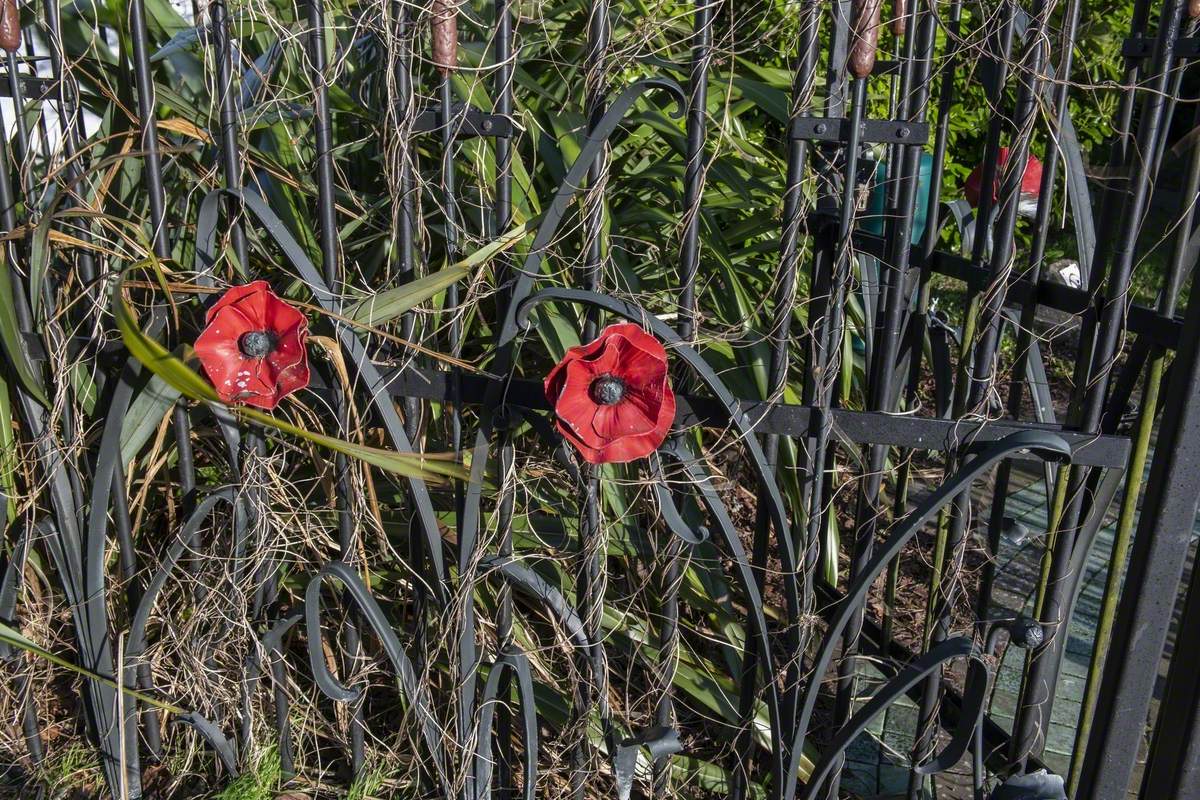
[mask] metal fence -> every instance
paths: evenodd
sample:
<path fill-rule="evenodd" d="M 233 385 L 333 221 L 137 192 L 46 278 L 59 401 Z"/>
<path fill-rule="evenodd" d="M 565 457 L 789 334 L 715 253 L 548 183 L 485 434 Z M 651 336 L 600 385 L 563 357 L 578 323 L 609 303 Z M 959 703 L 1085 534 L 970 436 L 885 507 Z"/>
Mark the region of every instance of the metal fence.
<path fill-rule="evenodd" d="M 83 148 L 82 106 L 104 113 L 81 89 L 58 3 L 3 9 L 0 39 L 19 12 L 26 51 L 8 48 L 6 93 L 23 112 L 5 123 L 0 211 L 8 252 L 4 344 L 26 502 L 9 519 L 0 620 L 20 625 L 22 584 L 33 555 L 67 601 L 91 737 L 113 796 L 142 797 L 146 766 L 164 759 L 163 734 L 200 737 L 229 777 L 245 770 L 257 723 L 250 709 L 266 694 L 283 774 L 296 774 L 294 695 L 318 695 L 310 707 L 342 722 L 346 788 L 362 773 L 372 738 L 411 725 L 411 787 L 420 796 L 652 795 L 833 797 L 846 787 L 850 749 L 903 701 L 915 707 L 906 795 L 1052 798 L 1199 797 L 1200 581 L 1185 581 L 1200 483 L 1200 305 L 1176 306 L 1198 257 L 1194 208 L 1200 181 L 1200 148 L 1192 147 L 1164 236 L 1170 253 L 1153 308 L 1129 300 L 1149 216 L 1174 117 L 1194 114 L 1185 74 L 1196 54 L 1196 2 L 1135 0 L 1125 59 L 1106 181 L 1088 180 L 1067 100 L 1081 1 L 967 5 L 989 34 L 982 49 L 957 36 L 966 3 L 800 2 L 786 159 L 778 243 L 763 394 L 740 398 L 703 350 L 705 150 L 715 125 L 706 112 L 718 3 L 696 3 L 686 86 L 666 77 L 621 82 L 604 68 L 613 49 L 607 0 L 592 0 L 579 68 L 587 72 L 586 136 L 520 248 L 494 251 L 495 294 L 482 299 L 451 282 L 442 301 L 447 324 L 421 342 L 459 354 L 476 346 L 469 309 L 494 301 L 484 373 L 417 359 L 381 366 L 423 330 L 415 310 L 398 317 L 390 340 L 364 334 L 340 317 L 355 289 L 339 244 L 339 147 L 330 117 L 329 25 L 320 2 L 298 9 L 312 104 L 295 117 L 312 153 L 316 242 L 299 242 L 270 193 L 245 185 L 242 100 L 253 78 L 224 0 L 213 0 L 179 41 L 200 42 L 218 116 L 196 139 L 217 186 L 206 197 L 169 199 L 165 174 L 185 128 L 161 125 L 152 52 L 143 0 L 130 0 L 96 22 L 129 54 L 137 138 L 137 221 L 164 286 L 178 275 L 159 266 L 194 254 L 194 287 L 175 296 L 209 308 L 215 279 L 231 256 L 244 270 L 265 246 L 329 322 L 330 346 L 351 377 L 344 393 L 332 366 L 315 379 L 321 427 L 343 440 L 372 428 L 395 453 L 443 447 L 466 458 L 471 475 L 447 490 L 410 476 L 398 484 L 409 519 L 405 602 L 378 594 L 358 563 L 364 485 L 354 453 L 339 452 L 328 477 L 338 558 L 298 574 L 251 554 L 255 521 L 271 501 L 259 486 L 272 436 L 216 403 L 177 401 L 169 413 L 176 525 L 154 535 L 156 559 L 140 564 L 121 424 L 144 389 L 148 355 L 122 351 L 105 294 L 129 265 L 94 242 L 84 181 L 112 166 Z M 512 200 L 517 7 L 505 0 L 470 13 L 491 104 L 464 103 L 455 87 L 460 9 L 439 0 L 429 8 L 386 3 L 387 49 L 367 50 L 400 106 L 376 111 L 381 126 L 393 126 L 399 184 L 390 266 L 401 283 L 430 263 L 418 229 L 434 214 L 447 263 L 467 255 L 467 216 L 494 240 L 516 227 Z M 636 588 L 656 607 L 631 661 L 604 618 L 610 517 L 603 486 L 614 474 L 580 461 L 558 433 L 536 372 L 524 371 L 544 307 L 577 307 L 586 343 L 609 321 L 633 321 L 667 346 L 678 402 L 672 435 L 625 476 L 641 489 L 628 511 L 659 532 Z M 676 308 L 667 316 L 606 282 L 605 196 L 624 176 L 610 172 L 609 150 L 647 104 L 673 105 L 685 126 Z M 161 671 L 191 668 L 181 653 L 150 659 L 157 603 L 204 558 L 221 557 L 258 588 L 244 600 L 259 644 L 229 681 L 242 701 L 214 716 L 150 703 Z M 1115 532 L 1064 790 L 1039 772 L 1086 563 L 1115 516 Z M 579 524 L 557 546 L 575 556 L 572 575 L 549 574 L 515 523 L 541 500 L 518 488 L 529 451 L 541 448 L 575 488 Z M 1030 465 L 1045 479 L 1047 530 L 1033 532 L 1042 571 L 1032 604 L 1013 610 L 992 595 L 1004 578 L 1000 549 L 1021 528 L 1008 505 L 1017 471 Z M 991 104 L 976 208 L 940 197 L 959 72 L 971 65 Z M 692 597 L 720 587 L 741 634 L 721 647 L 727 674 L 679 678 Z M 900 558 L 923 533 L 938 553 L 916 647 L 893 636 Z M 1056 420 L 1035 325 L 1046 309 L 1077 324 L 1079 342 L 1066 419 Z M 38 388 L 65 357 L 106 357 L 99 426 Z M 23 762 L 34 767 L 45 757 L 44 729 L 18 648 L 3 643 L 22 700 Z M 1049 274 L 1045 246 L 1062 207 L 1075 231 L 1077 286 Z M 754 499 L 752 522 L 736 516 L 705 442 L 722 442 Z M 1012 722 L 991 715 L 1000 651 L 1024 651 Z M 860 303 L 863 406 L 847 407 L 848 311 Z M 140 328 L 150 340 L 185 341 L 173 303 L 145 301 Z M 216 480 L 196 474 L 197 424 L 225 443 L 228 475 Z M 553 675 L 531 665 L 532 628 L 553 631 L 572 654 Z M 967 287 L 958 330 L 936 308 L 940 280 Z M 721 687 L 710 725 L 678 684 L 689 679 Z M 382 723 L 368 711 L 370 693 L 398 692 L 405 719 Z M 840 510 L 848 569 L 830 576 L 827 532 Z M 632 681 L 648 686 L 650 713 L 611 706 Z M 580 251 L 566 278 L 545 264 L 566 241 Z M 466 139 L 491 167 L 460 180 Z M 1031 192 L 1024 166 L 1035 143 L 1044 154 L 1040 183 Z M 964 552 L 981 541 L 991 557 L 966 581 Z M 694 753 L 719 753 L 720 778 L 705 779 Z M 883 199 L 874 227 L 864 220 L 872 191 Z M 37 267 L 48 242 L 58 248 L 45 275 Z M 882 619 L 864 611 L 871 595 L 884 598 Z M 540 692 L 548 686 L 569 698 L 561 710 Z M 917 480 L 917 462 L 940 471 L 934 482 Z M 60 295 L 56 279 L 82 293 L 78 304 Z M 228 602 L 215 586 L 193 602 Z"/>

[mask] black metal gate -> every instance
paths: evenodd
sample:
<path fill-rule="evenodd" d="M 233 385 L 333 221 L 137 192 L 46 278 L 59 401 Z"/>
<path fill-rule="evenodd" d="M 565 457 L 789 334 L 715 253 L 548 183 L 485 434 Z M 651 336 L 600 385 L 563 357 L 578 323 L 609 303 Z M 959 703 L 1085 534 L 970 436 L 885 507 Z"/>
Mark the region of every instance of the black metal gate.
<path fill-rule="evenodd" d="M 5 4 L 0 41 L 19 16 L 23 40 L 8 41 L 6 93 L 21 112 L 5 121 L 0 213 L 8 250 L 2 314 L 9 514 L 0 620 L 20 628 L 34 573 L 58 591 L 83 677 L 80 704 L 110 792 L 119 798 L 169 793 L 146 776 L 185 742 L 203 741 L 222 780 L 254 768 L 249 757 L 269 737 L 283 773 L 320 795 L 360 787 L 384 738 L 405 730 L 399 796 L 619 796 L 835 797 L 853 791 L 852 748 L 903 707 L 912 710 L 905 751 L 893 759 L 908 797 L 1200 797 L 1200 590 L 1189 569 L 1200 474 L 1200 303 L 1176 311 L 1196 262 L 1200 150 L 1172 122 L 1194 117 L 1197 2 L 1134 0 L 1120 81 L 1098 89 L 1115 98 L 1109 163 L 1089 176 L 1071 114 L 1081 1 L 789 2 L 782 12 L 796 32 L 790 101 L 778 142 L 787 157 L 782 199 L 758 209 L 772 267 L 752 308 L 764 322 L 756 346 L 757 382 L 715 346 L 706 304 L 721 302 L 720 256 L 704 240 L 715 123 L 709 96 L 733 4 L 697 1 L 675 51 L 618 72 L 609 0 L 577 6 L 574 57 L 586 88 L 578 147 L 563 156 L 540 147 L 517 100 L 528 87 L 519 36 L 554 15 L 512 4 L 303 3 L 289 27 L 263 38 L 250 4 L 195 6 L 196 27 L 170 32 L 137 0 L 99 7 Z M 671 433 L 656 451 L 624 468 L 586 463 L 562 434 L 541 381 L 565 319 L 590 343 L 607 323 L 631 321 L 665 346 L 677 401 Z M 317 320 L 325 359 L 313 365 L 312 402 L 282 423 L 222 404 L 193 386 L 167 349 L 191 342 L 219 286 L 263 274 Z M 610 209 L 624 180 L 662 180 L 654 165 L 621 156 L 633 176 L 612 169 L 630 129 L 668 129 L 682 186 L 652 292 L 640 293 L 616 255 Z M 1105 528 L 1114 530 L 1070 750 L 1058 764 L 1044 752 L 1087 565 Z M 942 197 L 953 113 L 967 92 L 988 101 L 974 203 Z M 10 635 L 0 646 L 12 669 L 25 751 L 15 756 L 33 794 L 47 745 L 32 657 Z M 1038 332 L 1048 313 L 1075 338 L 1066 418 L 1057 420 Z M 192 653 L 157 620 L 180 590 L 194 606 L 237 607 Z M 1036 594 L 1020 608 L 998 598 L 1012 541 L 1037 554 Z M 1044 484 L 1045 530 L 1027 531 L 1011 499 L 1032 473 Z M 1152 248 L 1166 253 L 1155 305 L 1134 302 L 1134 269 Z M 1072 231 L 1076 282 L 1052 273 L 1047 243 L 1062 220 Z M 329 455 L 281 496 L 274 470 L 309 447 Z M 176 699 L 160 685 L 183 668 L 208 672 L 213 695 Z M 905 599 L 902 563 L 931 552 L 926 597 Z M 1005 652 L 1019 663 L 1010 714 L 996 716 L 997 675 Z M 124 110 L 137 123 L 98 143 L 84 118 Z M 513 156 L 520 146 L 549 157 L 537 167 L 559 188 L 547 197 Z M 286 517 L 328 533 L 322 546 L 286 545 Z M 381 256 L 345 248 L 357 225 L 378 226 Z M 147 492 L 167 475 L 173 487 L 151 525 L 141 518 Z M 214 99 L 210 115 L 171 81 L 200 81 Z M 470 470 L 405 456 L 423 450 L 453 452 Z M 905 603 L 922 611 L 913 638 L 896 635 Z M 287 161 L 279 131 L 303 138 L 304 162 Z M 269 88 L 308 83 L 303 105 Z M 383 186 L 378 205 L 361 207 L 357 188 Z M 91 71 L 128 78 L 98 93 Z M 941 287 L 954 284 L 962 305 L 948 315 Z M 1148 228 L 1152 204 L 1168 223 Z"/>

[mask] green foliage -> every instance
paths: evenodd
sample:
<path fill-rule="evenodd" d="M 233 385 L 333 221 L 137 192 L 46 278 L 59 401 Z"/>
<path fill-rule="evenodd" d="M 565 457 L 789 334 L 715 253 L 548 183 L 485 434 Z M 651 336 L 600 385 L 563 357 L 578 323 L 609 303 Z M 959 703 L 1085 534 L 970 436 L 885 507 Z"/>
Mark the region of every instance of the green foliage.
<path fill-rule="evenodd" d="M 204 319 L 196 260 L 196 209 L 202 196 L 222 185 L 219 102 L 210 37 L 163 0 L 146 0 L 172 256 L 160 263 L 146 252 L 151 227 L 125 0 L 63 5 L 64 47 L 84 105 L 97 124 L 80 147 L 84 178 L 73 188 L 88 211 L 60 211 L 71 195 L 20 194 L 19 212 L 29 219 L 27 259 L 15 272 L 29 282 L 15 287 L 0 263 L 0 342 L 11 368 L 0 388 L 0 481 L 7 497 L 22 499 L 11 397 L 18 386 L 42 404 L 72 407 L 85 438 L 109 424 L 107 365 L 90 354 L 71 364 L 67 381 L 27 357 L 12 298 L 21 289 L 42 333 L 55 309 L 84 336 L 116 328 L 127 355 L 148 367 L 122 423 L 120 460 L 132 494 L 137 556 L 155 559 L 181 522 L 175 473 L 181 453 L 159 430 L 179 397 L 219 408 L 211 386 L 182 359 Z M 326 5 L 339 262 L 346 305 L 339 316 L 315 316 L 314 332 L 331 341 L 338 323 L 355 329 L 381 363 L 431 365 L 430 351 L 452 354 L 474 369 L 487 369 L 500 319 L 498 296 L 528 248 L 527 237 L 582 148 L 586 130 L 588 0 L 518 4 L 511 227 L 497 231 L 491 216 L 498 167 L 491 139 L 461 139 L 453 159 L 460 208 L 454 237 L 446 222 L 440 136 L 410 131 L 414 109 L 399 109 L 394 83 L 399 50 L 392 34 L 396 3 L 338 0 Z M 705 110 L 708 126 L 700 217 L 699 350 L 738 397 L 767 397 L 770 328 L 780 276 L 779 245 L 797 25 L 795 2 L 720 5 Z M 364 387 L 357 385 L 349 432 L 334 436 L 334 415 L 309 398 L 272 416 L 243 408 L 240 419 L 282 434 L 264 446 L 269 457 L 306 441 L 372 466 L 354 475 L 362 553 L 341 553 L 333 543 L 334 459 L 274 459 L 269 515 L 281 537 L 282 607 L 299 601 L 313 564 L 332 557 L 358 558 L 386 609 L 408 623 L 419 567 L 409 562 L 413 512 L 410 495 L 393 477 L 419 476 L 434 484 L 432 501 L 448 535 L 460 510 L 449 480 L 466 476 L 461 464 L 383 449 L 363 407 Z M 263 197 L 313 262 L 321 264 L 307 25 L 292 2 L 232 0 L 237 143 L 243 184 Z M 603 290 L 634 299 L 667 321 L 678 315 L 686 124 L 661 91 L 645 95 L 611 141 L 602 203 Z M 658 646 L 658 608 L 633 606 L 670 535 L 647 509 L 637 468 L 608 468 L 600 480 L 604 557 L 614 586 L 598 618 L 620 669 L 640 682 L 616 707 L 640 725 L 651 713 L 642 694 L 666 661 Z M 673 679 L 678 712 L 732 739 L 739 716 L 736 677 L 747 633 L 743 602 L 715 545 L 698 546 L 681 579 L 686 620 Z M 522 453 L 515 549 L 567 597 L 576 589 L 580 495 L 527 425 L 513 431 Z M 612 47 L 605 76 L 609 96 L 638 78 L 669 76 L 688 87 L 693 3 L 614 2 Z M 1085 12 L 1072 76 L 1071 111 L 1087 160 L 1103 162 L 1132 0 L 1107 0 Z M 1014 100 L 985 96 L 970 58 L 951 74 L 939 55 L 934 93 L 955 87 L 941 197 L 953 201 L 981 156 L 990 104 Z M 473 0 L 462 9 L 460 69 L 450 79 L 454 97 L 486 111 L 495 105 L 494 4 Z M 265 277 L 280 294 L 312 306 L 312 292 L 262 233 L 247 225 L 248 259 L 238 258 L 228 218 L 220 227 L 214 277 L 220 285 Z M 539 715 L 560 730 L 570 721 L 571 690 L 551 680 L 564 666 L 554 631 L 533 615 L 517 621 L 514 636 L 533 663 Z M 535 381 L 581 336 L 581 311 L 564 304 L 539 306 L 517 370 Z M 848 326 L 838 384 L 849 409 L 864 405 L 867 305 L 858 291 L 846 300 Z M 220 430 L 199 410 L 193 436 L 200 494 L 243 479 L 224 456 Z M 587 246 L 577 206 L 544 261 L 539 286 L 575 285 Z M 718 797 L 730 789 L 729 754 L 713 749 L 673 760 L 677 782 Z M 279 753 L 268 749 L 218 796 L 224 800 L 271 799 L 281 784 Z M 414 46 L 414 106 L 430 108 L 441 80 L 426 60 L 427 25 L 421 18 Z M 452 447 L 448 407 L 439 403 L 424 408 L 417 445 L 432 454 Z M 794 512 L 798 508 L 797 445 L 781 444 L 781 487 Z M 831 515 L 818 562 L 825 577 L 836 582 L 840 541 L 837 515 Z M 1057 214 L 1048 259 L 1074 253 L 1070 214 Z M 714 467 L 736 487 L 747 473 L 723 441 L 712 453 Z M 802 252 L 793 331 L 808 322 L 808 251 Z M 981 47 L 984 4 L 967 4 L 961 37 Z M 451 659 L 446 642 L 431 634 L 426 664 L 438 682 Z M 391 773 L 367 772 L 348 791 L 357 800 L 379 795 Z M 814 159 L 803 185 L 806 212 L 833 167 Z M 803 354 L 797 343 L 783 400 L 798 403 Z M 93 253 L 108 277 L 84 286 L 78 268 L 82 253 Z M 135 266 L 152 266 L 152 280 L 122 286 L 110 278 Z M 952 307 L 960 302 L 962 285 L 946 279 L 934 300 Z M 887 118 L 894 103 L 879 81 L 870 114 Z M 413 252 L 400 253 L 405 203 L 412 207 Z M 170 322 L 150 337 L 139 323 L 156 306 Z M 756 742 L 765 744 L 766 708 L 751 708 Z M 482 616 L 496 611 L 497 599 L 486 586 L 478 592 Z M 94 762 L 68 764 L 68 749 L 55 770 L 99 772 Z M 258 618 L 218 628 L 220 640 L 234 627 L 261 633 Z M 209 609 L 171 607 L 188 625 Z M 303 731 L 322 747 L 342 730 Z M 712 433 L 689 433 L 697 449 L 718 444 Z M 1041 119 L 1033 150 L 1046 152 L 1046 120 Z M 25 116 L 32 126 L 46 104 L 34 100 Z M 768 595 L 767 618 L 780 617 L 776 593 Z M 326 708 L 299 717 L 315 730 Z M 454 284 L 465 302 L 452 309 L 447 290 Z M 882 45 L 892 56 L 901 43 L 885 32 Z M 823 74 L 814 86 L 819 109 L 827 86 Z M 752 512 L 736 519 L 746 535 L 753 526 Z M 391 726 L 381 750 L 405 735 Z M 397 150 L 402 140 L 413 145 L 403 165 Z M 751 781 L 750 795 L 765 796 L 765 783 Z M 698 507 L 681 509 L 689 522 L 701 519 Z M 399 714 L 395 707 L 376 712 L 391 723 Z"/>
<path fill-rule="evenodd" d="M 278 751 L 273 747 L 267 747 L 258 753 L 253 768 L 246 771 L 232 781 L 215 796 L 215 800 L 274 800 L 280 787 L 282 775 Z"/>

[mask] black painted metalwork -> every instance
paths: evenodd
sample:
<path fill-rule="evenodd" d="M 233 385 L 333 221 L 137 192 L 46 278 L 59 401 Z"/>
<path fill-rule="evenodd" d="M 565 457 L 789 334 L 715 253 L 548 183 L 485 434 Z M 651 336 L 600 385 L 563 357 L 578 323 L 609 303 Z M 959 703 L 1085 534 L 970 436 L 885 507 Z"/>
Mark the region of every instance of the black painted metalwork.
<path fill-rule="evenodd" d="M 442 446 L 470 469 L 445 495 L 417 474 L 391 484 L 409 516 L 401 616 L 357 567 L 375 484 L 370 468 L 339 451 L 321 480 L 337 553 L 298 576 L 263 560 L 248 612 L 258 650 L 245 654 L 237 705 L 214 717 L 173 709 L 230 774 L 247 767 L 256 689 L 267 681 L 282 776 L 300 776 L 289 683 L 301 680 L 343 719 L 346 784 L 367 776 L 380 670 L 410 716 L 421 792 L 467 800 L 540 796 L 540 767 L 557 758 L 571 796 L 672 796 L 686 782 L 688 747 L 711 751 L 725 782 L 713 795 L 794 800 L 846 793 L 849 747 L 903 698 L 918 704 L 906 793 L 915 800 L 969 758 L 972 797 L 1051 763 L 1044 746 L 1085 566 L 1118 495 L 1120 516 L 1068 784 L 1071 798 L 1189 797 L 1200 791 L 1200 577 L 1185 579 L 1200 488 L 1200 299 L 1176 313 L 1196 258 L 1197 149 L 1171 216 L 1171 252 L 1154 307 L 1129 299 L 1174 113 L 1195 76 L 1197 3 L 1138 0 L 1123 51 L 1128 92 L 1116 106 L 1108 181 L 1094 217 L 1068 90 L 1084 4 L 1078 0 L 948 4 L 843 0 L 789 5 L 799 27 L 788 107 L 777 132 L 785 170 L 773 283 L 765 287 L 762 396 L 738 397 L 706 351 L 709 293 L 705 238 L 716 35 L 729 4 L 695 0 L 679 76 L 625 81 L 614 69 L 614 3 L 589 0 L 581 47 L 581 146 L 519 248 L 488 257 L 495 294 L 479 304 L 459 274 L 442 286 L 435 334 L 411 308 L 375 328 L 349 311 L 360 266 L 342 251 L 343 193 L 331 74 L 346 52 L 322 0 L 303 3 L 302 55 L 313 106 L 291 120 L 311 144 L 312 173 L 294 184 L 317 213 L 307 240 L 275 205 L 270 172 L 248 170 L 243 81 L 244 48 L 226 0 L 213 0 L 191 35 L 204 45 L 215 120 L 189 151 L 216 176 L 191 210 L 169 200 L 179 122 L 163 122 L 145 0 L 131 0 L 127 20 L 148 262 L 173 302 L 151 304 L 144 335 L 184 344 L 174 297 L 207 307 L 218 280 L 254 277 L 260 259 L 278 251 L 295 297 L 319 312 L 328 361 L 315 366 L 310 412 L 330 437 L 384 441 L 398 454 Z M 122 449 L 122 422 L 155 366 L 87 334 L 112 325 L 97 302 L 75 307 L 55 282 L 70 275 L 94 302 L 131 267 L 94 244 L 82 107 L 56 2 L 24 34 L 48 45 L 51 77 L 29 75 L 11 51 L 2 92 L 18 109 L 12 136 L 0 143 L 0 217 L 5 249 L 5 372 L 41 501 L 12 523 L 0 584 L 0 621 L 20 620 L 19 588 L 32 554 L 45 555 L 70 610 L 89 726 L 111 794 L 140 799 L 146 765 L 167 758 L 173 735 L 154 702 L 153 625 L 167 590 L 219 554 L 238 578 L 266 516 L 265 460 L 274 442 L 213 401 L 170 400 L 176 482 L 169 533 L 149 547 L 132 514 Z M 387 109 L 367 109 L 392 138 L 384 272 L 396 287 L 455 263 L 515 228 L 514 167 L 521 145 L 519 10 L 508 0 L 469 6 L 439 0 L 426 7 L 387 4 Z M 670 434 L 653 456 L 616 471 L 577 460 L 553 425 L 554 407 L 528 365 L 548 360 L 534 326 L 547 309 L 569 310 L 585 343 L 608 321 L 633 321 L 667 347 L 677 404 Z M 678 109 L 655 124 L 679 124 L 678 256 L 666 305 L 640 306 L 613 270 L 607 200 L 616 175 L 608 157 L 622 127 L 662 94 Z M 607 622 L 609 484 L 616 478 L 652 489 L 620 522 L 662 537 L 636 553 L 653 610 L 627 673 Z M 679 686 L 691 593 L 709 591 L 693 560 L 711 561 L 738 630 L 722 648 L 720 728 L 696 723 Z M 1037 533 L 1042 572 L 1032 610 L 998 608 L 1002 544 L 1018 535 L 1009 497 L 1019 468 L 1045 476 L 1049 524 Z M 958 74 L 970 57 L 989 100 L 978 209 L 942 200 Z M 526 457 L 549 449 L 573 490 L 558 549 L 575 560 L 551 579 L 526 544 Z M 114 364 L 97 393 L 111 419 L 96 431 L 29 380 L 84 352 Z M 1047 311 L 1071 317 L 1081 340 L 1067 419 L 1057 423 L 1034 328 Z M 927 605 L 915 645 L 896 639 L 900 567 L 933 534 Z M 530 626 L 546 624 L 569 649 L 575 681 L 553 719 L 539 698 L 548 664 L 528 651 Z M 49 274 L 34 275 L 32 230 L 53 210 L 33 189 L 44 180 L 78 219 Z M 1027 652 L 1011 728 L 989 713 L 1003 642 Z M 1047 273 L 1048 238 L 1057 215 L 1072 217 L 1082 284 L 1071 288 Z M 199 485 L 195 440 L 214 421 L 233 486 Z M 27 675 L 18 676 L 21 739 L 34 766 L 47 750 Z M 37 150 L 24 110 L 54 105 L 62 155 Z M 615 700 L 634 674 L 654 689 L 636 725 Z M 733 513 L 717 473 L 736 475 L 754 499 L 753 524 Z M 935 307 L 937 279 L 966 289 L 957 328 Z M 1033 151 L 1044 153 L 1036 211 L 1021 206 L 1024 164 Z M 878 179 L 885 218 L 872 233 L 861 215 Z M 987 556 L 977 586 L 969 581 L 965 552 L 977 541 Z M 578 266 L 553 277 L 545 267 L 566 241 Z M 922 495 L 917 465 L 933 453 L 943 470 Z M 985 42 L 963 39 L 964 18 L 983 26 Z M 459 60 L 458 36 L 488 39 Z M 194 284 L 182 282 L 181 253 L 195 258 Z M 1138 747 L 1149 737 L 1149 761 L 1138 775 Z M 468 86 L 466 61 L 489 81 Z M 737 467 L 713 459 L 719 441 Z M 0 664 L 18 652 L 0 639 Z M 1148 718 L 1165 669 L 1158 713 Z"/>

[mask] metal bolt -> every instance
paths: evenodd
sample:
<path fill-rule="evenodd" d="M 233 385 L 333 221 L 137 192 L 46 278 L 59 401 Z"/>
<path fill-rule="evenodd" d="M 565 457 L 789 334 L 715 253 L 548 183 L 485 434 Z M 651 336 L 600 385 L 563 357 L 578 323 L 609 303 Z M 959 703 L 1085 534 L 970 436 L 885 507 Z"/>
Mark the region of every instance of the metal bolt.
<path fill-rule="evenodd" d="M 814 132 L 818 135 L 822 135 L 826 133 L 828 126 L 824 123 L 817 123 L 814 128 Z"/>
<path fill-rule="evenodd" d="M 1042 626 L 1038 621 L 1023 616 L 1010 622 L 1008 626 L 1012 643 L 1016 646 L 1028 649 L 1032 649 L 1041 645 L 1045 638 L 1045 632 Z"/>
<path fill-rule="evenodd" d="M 482 123 L 482 130 L 485 132 L 490 132 L 493 127 L 493 122 L 489 119 L 485 119 Z"/>
<path fill-rule="evenodd" d="M 910 134 L 910 129 L 907 127 L 900 127 L 897 132 L 898 137 L 902 139 L 908 138 Z"/>

